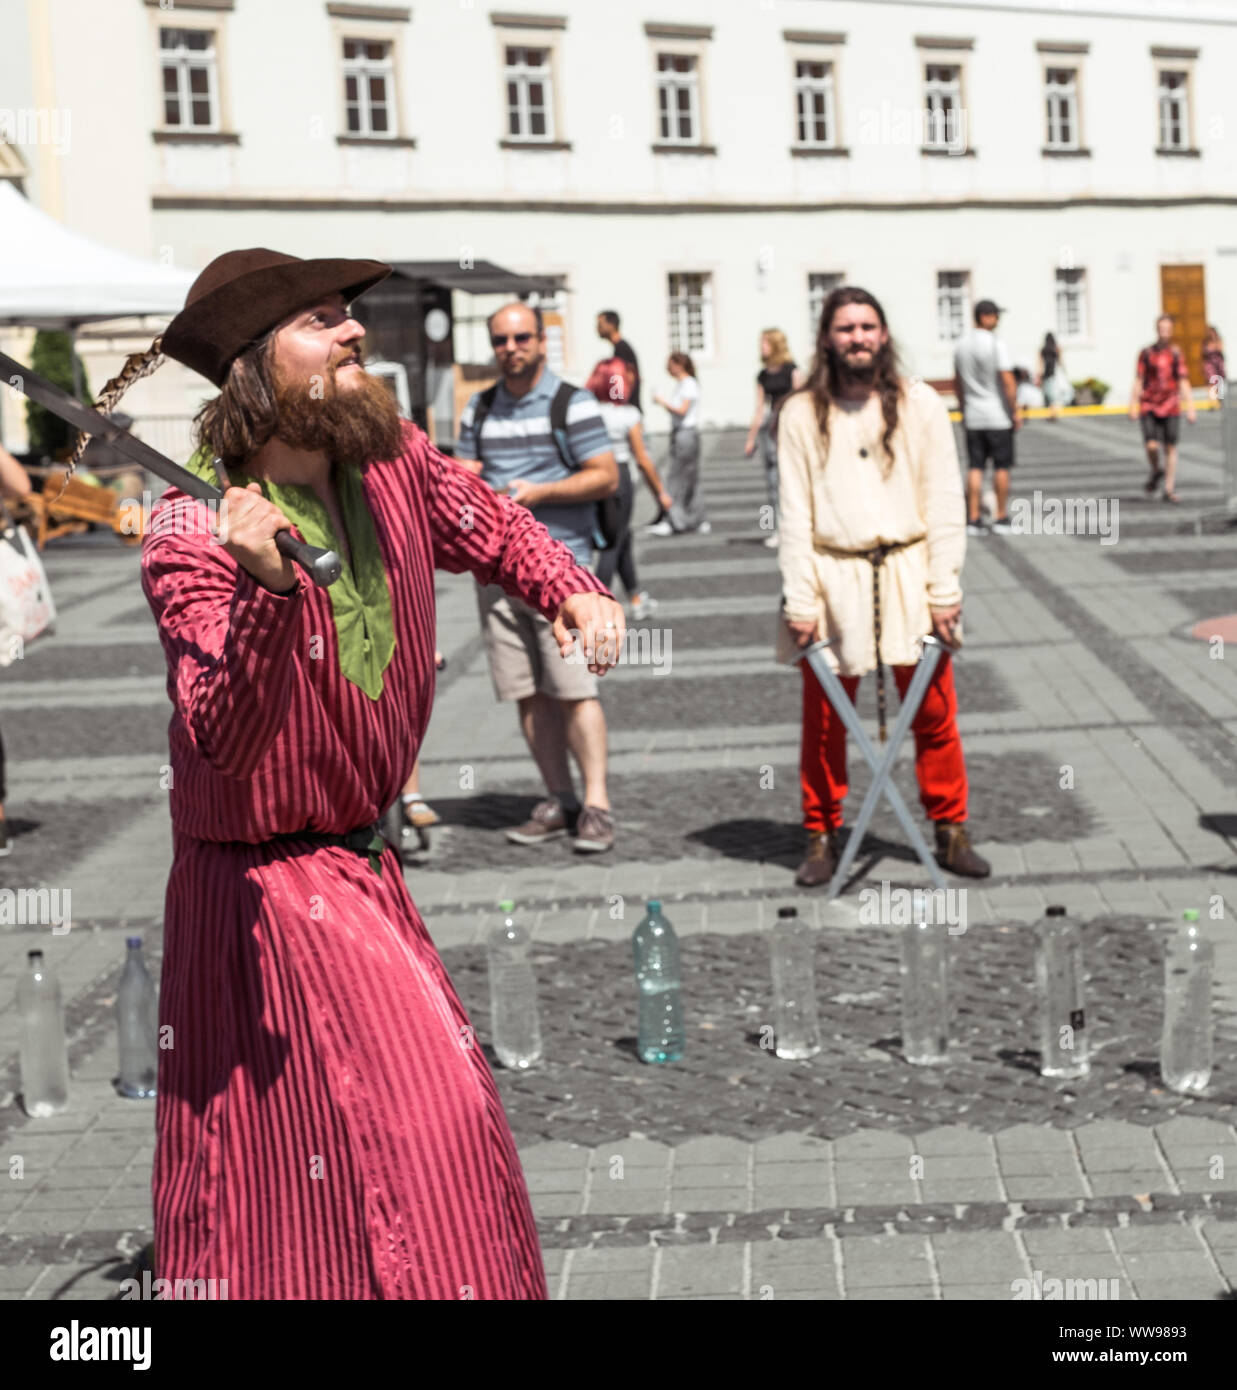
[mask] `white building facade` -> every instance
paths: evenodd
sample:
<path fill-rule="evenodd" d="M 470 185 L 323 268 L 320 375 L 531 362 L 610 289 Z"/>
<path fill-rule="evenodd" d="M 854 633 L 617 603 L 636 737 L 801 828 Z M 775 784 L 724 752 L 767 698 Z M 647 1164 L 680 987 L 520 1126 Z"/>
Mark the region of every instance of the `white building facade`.
<path fill-rule="evenodd" d="M 1122 401 L 1162 305 L 1176 311 L 1191 355 L 1206 322 L 1237 334 L 1237 4 L 1215 0 L 1033 0 L 945 5 L 914 0 L 640 0 L 618 8 L 583 0 L 507 13 L 472 0 L 423 0 L 410 6 L 295 0 L 0 0 L 10 38 L 0 72 L 16 102 L 71 115 L 69 151 L 12 140 L 28 195 L 73 227 L 117 248 L 195 270 L 224 250 L 261 244 L 303 256 L 352 255 L 390 260 L 489 260 L 516 271 L 562 276 L 564 370 L 581 380 L 603 351 L 593 327 L 598 309 L 618 309 L 652 395 L 670 350 L 689 351 L 698 369 L 705 425 L 741 424 L 751 417 L 760 330 L 780 326 L 800 363 L 810 362 L 820 301 L 835 282 L 862 284 L 882 300 L 908 370 L 936 381 L 952 377 L 952 344 L 980 297 L 997 300 L 1014 360 L 1033 368 L 1045 331 L 1055 332 L 1071 378 L 1102 378 Z M 137 410 L 188 414 L 208 388 L 170 366 L 132 393 Z M 130 343 L 108 340 L 90 374 L 96 386 Z"/>

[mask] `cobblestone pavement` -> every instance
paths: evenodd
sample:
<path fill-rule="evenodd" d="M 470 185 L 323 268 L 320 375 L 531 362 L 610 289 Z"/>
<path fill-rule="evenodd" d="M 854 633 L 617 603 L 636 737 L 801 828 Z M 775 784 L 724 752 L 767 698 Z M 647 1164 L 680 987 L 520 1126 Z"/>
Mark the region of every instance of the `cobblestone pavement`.
<path fill-rule="evenodd" d="M 1232 610 L 1237 559 L 1214 514 L 1220 498 L 1218 418 L 1209 414 L 1184 438 L 1178 510 L 1143 501 L 1141 444 L 1126 420 L 1073 419 L 1022 433 L 1015 494 L 1118 499 L 1119 540 L 1034 534 L 969 542 L 965 649 L 956 666 L 975 840 L 995 873 L 967 889 L 968 930 L 950 940 L 954 1050 L 948 1068 L 913 1069 L 900 1058 L 896 928 L 859 920 L 860 889 L 927 881 L 886 806 L 879 809 L 845 895 L 832 905 L 792 885 L 803 842 L 798 815 L 798 675 L 773 664 L 776 557 L 758 543 L 763 480 L 733 434 L 707 440 L 704 476 L 712 536 L 638 541 L 642 580 L 658 599 L 646 664 L 622 667 L 603 683 L 619 841 L 610 856 L 576 856 L 564 841 L 533 853 L 507 844 L 502 829 L 524 817 L 539 791 L 510 708 L 495 708 L 467 577 L 439 577 L 439 645 L 449 658 L 423 759 L 423 786 L 445 822 L 406 877 L 485 1045 L 490 1024 L 482 945 L 499 897 L 513 896 L 534 937 L 547 1060 L 529 1073 L 495 1072 L 533 1193 L 553 1298 L 1006 1298 L 1028 1277 L 1120 1280 L 1120 1298 L 1229 1298 L 1237 1284 L 1237 944 L 1231 928 L 1237 831 L 1237 684 L 1213 647 L 1182 639 L 1189 626 Z M 162 780 L 169 712 L 161 653 L 136 583 L 137 555 L 95 534 L 52 545 L 45 556 L 62 614 L 58 630 L 0 678 L 14 854 L 0 863 L 0 888 L 71 888 L 73 930 L 0 926 L 0 1298 L 110 1298 L 149 1238 L 153 1107 L 116 1097 L 114 1005 L 125 934 L 140 930 L 157 969 L 170 836 Z M 1162 1087 L 1157 1067 L 1162 935 L 1184 906 L 1198 906 L 1217 950 L 1215 1071 L 1207 1095 L 1186 1099 Z M 1093 1071 L 1080 1083 L 1047 1083 L 1035 1071 L 1030 925 L 1051 901 L 1064 903 L 1083 922 Z M 653 1069 L 636 1060 L 629 938 L 646 896 L 661 896 L 682 938 L 688 1050 L 682 1063 Z M 64 984 L 74 1095 L 68 1114 L 32 1122 L 19 1109 L 15 980 L 37 941 Z M 779 1062 L 760 1042 L 771 1013 L 766 927 L 786 902 L 815 926 L 823 1051 L 808 1063 Z M 856 816 L 870 773 L 852 749 L 849 815 Z M 908 805 L 918 805 L 909 747 L 895 773 Z M 870 724 L 875 694 L 866 681 L 858 705 Z"/>

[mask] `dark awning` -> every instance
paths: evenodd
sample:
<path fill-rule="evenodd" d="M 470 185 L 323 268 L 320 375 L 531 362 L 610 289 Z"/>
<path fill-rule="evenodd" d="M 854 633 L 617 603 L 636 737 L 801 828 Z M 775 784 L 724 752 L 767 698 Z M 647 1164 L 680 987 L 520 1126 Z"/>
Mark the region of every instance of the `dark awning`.
<path fill-rule="evenodd" d="M 471 268 L 462 268 L 457 261 L 425 261 L 421 262 L 392 262 L 395 274 L 408 279 L 475 294 L 510 293 L 518 295 L 533 292 L 552 293 L 560 287 L 553 279 L 515 273 L 487 261 L 476 261 Z"/>

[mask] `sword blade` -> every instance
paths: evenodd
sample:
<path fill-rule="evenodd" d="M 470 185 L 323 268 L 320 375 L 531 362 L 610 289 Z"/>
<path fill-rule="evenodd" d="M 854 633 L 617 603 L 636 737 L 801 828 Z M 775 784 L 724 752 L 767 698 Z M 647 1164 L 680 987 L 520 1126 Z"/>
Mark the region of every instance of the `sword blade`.
<path fill-rule="evenodd" d="M 83 404 L 57 386 L 0 351 L 0 368 L 6 376 L 8 385 L 24 394 L 82 432 L 105 440 L 126 456 L 191 496 L 203 500 L 220 500 L 223 495 L 221 490 L 168 458 L 99 412 Z"/>

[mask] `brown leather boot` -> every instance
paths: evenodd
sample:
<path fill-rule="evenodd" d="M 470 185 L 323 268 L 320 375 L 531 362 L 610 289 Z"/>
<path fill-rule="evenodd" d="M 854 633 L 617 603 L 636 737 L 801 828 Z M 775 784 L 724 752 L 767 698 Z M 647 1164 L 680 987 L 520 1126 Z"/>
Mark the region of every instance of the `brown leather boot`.
<path fill-rule="evenodd" d="M 839 860 L 838 832 L 808 831 L 809 845 L 807 856 L 796 874 L 795 883 L 800 886 L 814 887 L 829 883 L 832 879 Z"/>
<path fill-rule="evenodd" d="M 991 874 L 990 864 L 976 853 L 972 847 L 964 823 L 941 822 L 935 822 L 936 834 L 936 856 L 941 866 L 961 876 L 983 878 Z"/>

